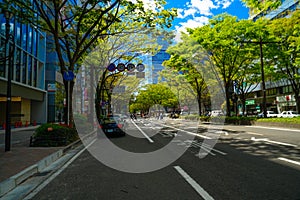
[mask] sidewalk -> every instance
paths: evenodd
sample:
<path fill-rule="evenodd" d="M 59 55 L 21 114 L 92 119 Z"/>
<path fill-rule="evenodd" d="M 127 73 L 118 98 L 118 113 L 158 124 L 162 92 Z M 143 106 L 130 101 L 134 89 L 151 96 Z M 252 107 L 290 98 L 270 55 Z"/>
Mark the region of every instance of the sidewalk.
<path fill-rule="evenodd" d="M 39 161 L 64 147 L 29 147 L 29 143 L 30 137 L 26 140 L 16 144 L 11 144 L 10 151 L 5 152 L 5 146 L 0 146 L 0 183 L 12 176 L 31 166 L 35 164 Z M 31 135 L 38 126 L 34 127 L 20 128 L 12 129 L 12 135 L 17 132 L 20 134 L 24 134 Z M 5 138 L 4 135 L 5 131 L 0 129 L 1 138 Z"/>

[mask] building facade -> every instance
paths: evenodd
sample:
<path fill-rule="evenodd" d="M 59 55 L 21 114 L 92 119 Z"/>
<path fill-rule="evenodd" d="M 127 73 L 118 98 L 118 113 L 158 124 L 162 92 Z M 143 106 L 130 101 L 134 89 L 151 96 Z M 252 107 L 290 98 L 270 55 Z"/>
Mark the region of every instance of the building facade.
<path fill-rule="evenodd" d="M 168 41 L 164 40 L 163 36 L 159 36 L 157 41 L 160 46 L 161 44 L 161 48 L 160 50 L 156 55 L 152 56 L 152 83 L 156 84 L 157 83 L 158 83 L 159 72 L 163 70 L 164 68 L 162 65 L 162 64 L 165 60 L 169 60 L 170 58 L 170 56 L 166 51 L 169 45 Z"/>
<path fill-rule="evenodd" d="M 0 124 L 1 127 L 6 120 L 6 103 L 8 75 L 8 67 L 10 67 L 11 72 L 11 117 L 12 115 L 11 121 L 13 126 L 16 122 L 22 122 L 23 125 L 31 123 L 43 123 L 47 121 L 47 92 L 45 89 L 45 73 L 46 51 L 46 34 L 29 25 L 20 23 L 18 19 L 12 17 L 9 22 L 9 29 L 10 37 L 7 44 L 6 41 L 6 20 L 3 14 L 0 14 L 1 31 L 0 32 L 0 49 L 1 53 L 0 72 Z M 11 65 L 8 61 L 8 55 L 11 60 Z"/>
<path fill-rule="evenodd" d="M 277 113 L 287 110 L 296 110 L 296 101 L 291 84 L 288 80 L 282 80 L 278 81 L 266 80 L 265 85 L 266 83 L 266 94 L 267 98 L 266 101 L 267 110 L 271 110 Z M 262 17 L 268 18 L 270 20 L 279 18 L 288 17 L 292 14 L 291 13 L 299 9 L 300 8 L 299 4 L 299 0 L 282 0 L 282 4 L 275 10 L 261 13 L 250 16 L 250 19 L 254 20 L 254 21 Z M 262 111 L 263 94 L 261 85 L 258 85 L 251 93 L 248 98 L 246 102 L 246 108 L 247 114 L 254 115 Z M 241 111 L 241 104 L 238 109 Z"/>

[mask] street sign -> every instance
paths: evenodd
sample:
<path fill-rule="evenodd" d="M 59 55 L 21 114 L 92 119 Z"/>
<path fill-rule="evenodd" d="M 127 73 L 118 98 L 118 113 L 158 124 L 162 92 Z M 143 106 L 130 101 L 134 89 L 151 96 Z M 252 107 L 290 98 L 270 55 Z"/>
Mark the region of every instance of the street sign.
<path fill-rule="evenodd" d="M 124 71 L 126 67 L 125 68 L 125 64 L 121 63 L 120 62 L 117 66 L 117 70 L 120 72 L 123 72 Z"/>
<path fill-rule="evenodd" d="M 49 92 L 55 92 L 56 90 L 56 84 L 50 84 L 50 82 L 47 86 L 48 93 Z"/>
<path fill-rule="evenodd" d="M 248 105 L 254 105 L 255 104 L 255 100 L 246 100 L 245 104 Z"/>
<path fill-rule="evenodd" d="M 141 72 L 145 70 L 145 68 L 144 64 L 140 63 L 141 64 L 138 64 L 136 68 L 138 72 Z"/>
<path fill-rule="evenodd" d="M 74 73 L 70 70 L 68 71 L 66 71 L 63 73 L 63 77 L 65 81 L 72 81 L 74 78 Z"/>
<path fill-rule="evenodd" d="M 107 69 L 111 72 L 115 71 L 116 67 L 117 66 L 113 63 L 110 63 L 107 67 Z"/>
<path fill-rule="evenodd" d="M 137 72 L 136 74 L 136 78 L 145 78 L 145 72 Z"/>
<path fill-rule="evenodd" d="M 131 72 L 135 70 L 135 65 L 131 63 L 130 62 L 127 66 L 127 70 Z"/>

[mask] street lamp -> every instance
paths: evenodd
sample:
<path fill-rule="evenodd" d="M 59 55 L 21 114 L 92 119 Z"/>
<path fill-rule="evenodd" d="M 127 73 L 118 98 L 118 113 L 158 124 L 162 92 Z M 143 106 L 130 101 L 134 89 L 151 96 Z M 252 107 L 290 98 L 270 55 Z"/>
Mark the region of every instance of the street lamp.
<path fill-rule="evenodd" d="M 6 36 L 5 45 L 5 60 L 8 60 L 7 75 L 7 93 L 6 97 L 7 101 L 6 110 L 6 120 L 5 139 L 5 151 L 10 151 L 11 141 L 11 113 L 10 115 L 11 109 L 11 72 L 12 60 L 12 56 L 14 49 L 14 45 L 13 43 L 12 51 L 10 51 L 9 39 L 12 38 L 13 41 L 13 35 L 10 34 L 10 19 L 12 18 L 12 14 L 7 8 L 3 13 L 6 21 L 5 28 L 5 38 Z M 8 49 L 8 56 L 6 56 L 7 52 Z"/>

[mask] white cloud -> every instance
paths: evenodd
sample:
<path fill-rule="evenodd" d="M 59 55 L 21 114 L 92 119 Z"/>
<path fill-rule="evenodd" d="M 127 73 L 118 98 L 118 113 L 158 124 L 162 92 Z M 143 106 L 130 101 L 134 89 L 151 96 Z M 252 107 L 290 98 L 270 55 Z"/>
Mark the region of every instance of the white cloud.
<path fill-rule="evenodd" d="M 211 10 L 212 9 L 216 9 L 218 8 L 217 4 L 216 6 L 212 0 L 191 0 L 190 4 L 189 6 L 191 10 L 193 8 L 198 10 L 199 14 L 208 16 L 211 15 L 212 15 Z"/>
<path fill-rule="evenodd" d="M 189 28 L 195 28 L 200 27 L 208 23 L 209 18 L 204 16 L 199 16 L 201 17 L 196 17 L 185 22 L 181 22 L 180 25 L 175 27 L 176 31 L 176 34 L 175 41 L 178 42 L 180 41 L 181 33 L 182 32 L 187 32 L 186 29 Z"/>
<path fill-rule="evenodd" d="M 216 0 L 216 2 L 218 6 L 222 6 L 222 9 L 226 9 L 227 8 L 232 4 L 234 0 Z"/>
<path fill-rule="evenodd" d="M 232 3 L 232 2 L 236 0 L 191 0 L 185 4 L 185 8 L 180 8 L 179 7 L 177 15 L 178 14 L 177 18 L 184 19 L 188 17 L 187 21 L 179 23 L 179 24 L 180 25 L 175 27 L 176 31 L 176 35 L 175 39 L 177 42 L 180 41 L 181 32 L 186 32 L 186 28 L 195 28 L 201 26 L 208 23 L 209 17 L 213 15 L 212 10 L 215 9 L 225 9 L 229 7 Z"/>

